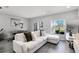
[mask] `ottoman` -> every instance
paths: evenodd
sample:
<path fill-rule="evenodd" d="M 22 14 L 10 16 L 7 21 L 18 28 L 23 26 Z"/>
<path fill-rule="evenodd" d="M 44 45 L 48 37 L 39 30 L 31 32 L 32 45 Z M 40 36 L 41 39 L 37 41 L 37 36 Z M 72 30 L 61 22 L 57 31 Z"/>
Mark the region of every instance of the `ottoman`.
<path fill-rule="evenodd" d="M 59 42 L 59 35 L 50 35 L 47 37 L 47 41 L 51 43 L 56 44 Z"/>

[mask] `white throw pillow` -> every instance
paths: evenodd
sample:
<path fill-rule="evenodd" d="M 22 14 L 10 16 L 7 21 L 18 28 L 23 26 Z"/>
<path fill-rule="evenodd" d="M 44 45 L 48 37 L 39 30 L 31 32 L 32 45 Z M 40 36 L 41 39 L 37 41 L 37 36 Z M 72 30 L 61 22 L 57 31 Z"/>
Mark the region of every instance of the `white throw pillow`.
<path fill-rule="evenodd" d="M 46 36 L 46 31 L 42 31 L 42 36 Z"/>
<path fill-rule="evenodd" d="M 15 35 L 15 40 L 24 42 L 28 42 L 27 41 L 25 37 L 24 33 L 20 33 Z"/>
<path fill-rule="evenodd" d="M 35 32 L 31 32 L 32 38 L 32 40 L 36 40 L 37 38 L 37 36 Z"/>
<path fill-rule="evenodd" d="M 39 31 L 34 31 L 34 32 L 38 38 L 39 36 L 40 38 L 40 31 L 38 30 Z"/>

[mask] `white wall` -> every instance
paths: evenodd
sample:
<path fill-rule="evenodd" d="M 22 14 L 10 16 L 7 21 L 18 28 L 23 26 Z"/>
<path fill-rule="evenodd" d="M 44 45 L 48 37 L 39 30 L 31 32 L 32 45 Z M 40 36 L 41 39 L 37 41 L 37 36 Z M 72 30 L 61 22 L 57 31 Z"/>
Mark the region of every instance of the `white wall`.
<path fill-rule="evenodd" d="M 27 30 L 28 32 L 28 26 L 29 22 L 28 19 L 20 17 L 12 16 L 9 17 L 12 18 L 13 18 L 21 20 L 21 21 L 23 24 L 23 28 L 22 29 L 19 27 L 17 27 L 13 28 L 12 26 L 10 27 L 13 31 L 16 30 Z"/>
<path fill-rule="evenodd" d="M 23 19 L 23 21 L 24 25 L 23 30 L 25 30 L 29 31 L 29 20 L 27 19 Z"/>
<path fill-rule="evenodd" d="M 53 18 L 49 17 L 36 17 L 38 18 L 31 19 L 30 22 L 30 30 L 33 31 L 34 29 L 34 23 L 38 22 L 36 23 L 38 23 L 42 21 L 43 22 L 43 26 L 45 31 L 50 32 L 51 25 L 50 22 L 51 24 L 51 19 Z"/>
<path fill-rule="evenodd" d="M 3 28 L 6 30 L 10 30 L 10 19 L 7 15 L 3 14 L 0 14 L 0 29 Z"/>
<path fill-rule="evenodd" d="M 24 30 L 33 31 L 34 27 L 33 28 L 33 23 L 43 21 L 44 25 L 44 30 L 48 32 L 48 33 L 52 33 L 51 24 L 51 20 L 59 19 L 63 19 L 67 21 L 65 22 L 68 23 L 77 24 L 73 22 L 71 22 L 75 20 L 75 21 L 79 19 L 77 19 L 78 17 L 78 11 L 76 10 L 74 11 L 66 12 L 52 15 L 42 16 L 29 19 L 25 18 L 27 19 L 23 18 L 21 18 L 23 20 L 24 24 L 24 29 L 23 27 Z M 11 16 L 3 14 L 0 14 L 0 30 L 2 27 L 6 29 L 4 30 L 12 30 L 13 28 L 9 25 L 11 25 L 10 22 L 10 18 L 16 17 L 14 18 L 20 18 L 20 17 Z"/>
<path fill-rule="evenodd" d="M 33 23 L 41 21 L 43 21 L 44 25 L 45 32 L 46 30 L 48 33 L 52 33 L 51 24 L 51 20 L 59 19 L 63 19 L 67 22 L 65 23 L 70 23 L 71 21 L 72 25 L 74 22 L 72 23 L 72 21 L 76 20 L 75 21 L 78 20 L 78 11 L 76 10 L 73 11 L 65 12 L 57 14 L 45 16 L 40 17 L 42 16 L 34 18 L 33 17 L 30 21 L 30 30 L 33 31 L 34 27 L 33 28 Z"/>
<path fill-rule="evenodd" d="M 72 31 L 74 34 L 78 33 L 78 25 L 74 25 L 74 29 L 73 27 Z"/>
<path fill-rule="evenodd" d="M 12 27 L 10 22 L 11 18 L 17 18 L 22 19 L 23 23 L 24 23 L 24 27 L 23 30 L 28 30 L 28 23 L 29 25 L 28 21 L 29 23 L 28 19 L 23 18 L 19 17 L 17 17 L 9 15 L 4 14 L 0 14 L 0 29 L 3 28 L 5 29 L 3 30 L 10 31 L 15 29 Z"/>

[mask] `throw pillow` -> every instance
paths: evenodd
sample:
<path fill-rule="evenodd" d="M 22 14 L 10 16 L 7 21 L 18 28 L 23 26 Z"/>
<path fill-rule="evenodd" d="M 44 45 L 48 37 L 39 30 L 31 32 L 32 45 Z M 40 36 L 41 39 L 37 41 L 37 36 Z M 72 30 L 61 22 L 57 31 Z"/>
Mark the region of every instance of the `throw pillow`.
<path fill-rule="evenodd" d="M 31 32 L 25 32 L 24 34 L 27 40 L 27 42 L 32 41 L 32 39 Z"/>
<path fill-rule="evenodd" d="M 20 33 L 15 35 L 15 40 L 25 42 L 26 40 L 24 33 Z"/>
<path fill-rule="evenodd" d="M 46 36 L 47 35 L 46 31 L 42 31 L 42 36 Z"/>
<path fill-rule="evenodd" d="M 35 33 L 37 37 L 40 37 L 40 30 L 36 31 L 33 32 Z"/>
<path fill-rule="evenodd" d="M 32 38 L 34 40 L 38 39 L 37 38 L 37 36 L 35 32 L 31 32 Z"/>

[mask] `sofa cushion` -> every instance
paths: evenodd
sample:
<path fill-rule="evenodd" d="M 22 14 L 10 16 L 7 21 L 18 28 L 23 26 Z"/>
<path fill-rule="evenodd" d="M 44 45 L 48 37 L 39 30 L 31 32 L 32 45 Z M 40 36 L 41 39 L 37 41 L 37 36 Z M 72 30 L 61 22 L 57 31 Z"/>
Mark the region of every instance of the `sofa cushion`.
<path fill-rule="evenodd" d="M 20 33 L 15 35 L 15 40 L 25 42 L 26 40 L 24 33 Z"/>
<path fill-rule="evenodd" d="M 42 44 L 40 43 L 44 41 L 42 40 L 36 40 L 38 41 L 33 41 L 27 42 L 27 46 L 28 50 L 31 50 L 38 46 L 40 44 Z"/>
<path fill-rule="evenodd" d="M 27 42 L 32 41 L 32 39 L 31 32 L 25 32 L 24 34 L 26 38 Z"/>
<path fill-rule="evenodd" d="M 44 39 L 39 37 L 35 40 L 38 41 L 44 41 Z"/>
<path fill-rule="evenodd" d="M 59 36 L 57 35 L 48 35 L 48 38 L 59 39 Z"/>
<path fill-rule="evenodd" d="M 47 40 L 47 36 L 42 36 L 38 38 L 41 38 L 39 39 Z"/>

